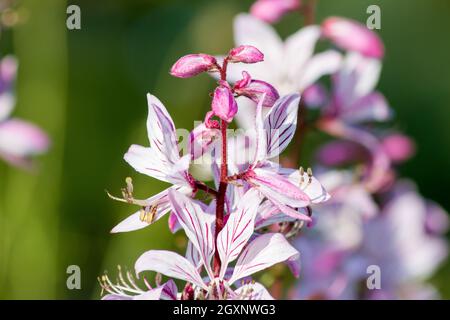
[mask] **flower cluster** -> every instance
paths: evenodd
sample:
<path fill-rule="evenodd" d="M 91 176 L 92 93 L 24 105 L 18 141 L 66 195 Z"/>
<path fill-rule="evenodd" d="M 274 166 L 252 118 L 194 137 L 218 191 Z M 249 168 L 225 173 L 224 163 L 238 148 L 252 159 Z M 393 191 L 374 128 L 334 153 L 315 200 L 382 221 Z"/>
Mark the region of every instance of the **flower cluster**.
<path fill-rule="evenodd" d="M 186 284 L 180 292 L 172 280 L 162 284 L 158 278 L 154 288 L 147 283 L 144 290 L 138 288 L 129 274 L 127 283 L 120 274 L 117 284 L 112 283 L 106 275 L 99 279 L 102 287 L 108 294 L 105 299 L 267 299 L 272 298 L 264 286 L 254 281 L 250 276 L 277 263 L 285 262 L 295 275 L 299 275 L 299 252 L 289 243 L 284 233 L 266 229 L 274 224 L 283 223 L 301 224 L 311 222 L 311 206 L 328 200 L 329 195 L 313 175 L 311 170 L 283 168 L 273 160 L 289 145 L 296 131 L 298 109 L 301 104 L 299 94 L 291 94 L 280 97 L 276 89 L 266 81 L 253 79 L 249 72 L 243 71 L 241 79 L 231 84 L 227 76 L 228 66 L 238 64 L 247 65 L 263 62 L 264 54 L 254 46 L 242 44 L 234 48 L 223 58 L 202 54 L 190 54 L 179 59 L 173 66 L 170 73 L 178 78 L 188 78 L 205 72 L 215 74 L 219 80 L 212 96 L 211 109 L 205 116 L 204 122 L 192 130 L 189 141 L 189 152 L 182 156 L 174 123 L 164 105 L 153 95 L 148 95 L 149 114 L 147 124 L 150 147 L 132 145 L 123 158 L 138 172 L 171 184 L 169 188 L 147 199 L 134 199 L 132 181 L 128 177 L 121 197 L 109 196 L 116 200 L 140 206 L 139 210 L 113 228 L 114 233 L 136 230 L 151 225 L 170 212 L 169 227 L 174 232 L 182 228 L 189 240 L 184 257 L 175 252 L 160 250 L 147 251 L 136 260 L 135 270 L 138 275 L 144 271 L 153 271 L 171 278 L 184 280 Z M 237 101 L 238 96 L 256 103 L 252 129 L 244 133 L 234 133 L 227 128 L 240 108 Z M 208 165 L 214 177 L 214 187 L 196 179 L 189 171 L 191 162 L 206 155 L 213 159 Z M 200 201 L 199 191 L 211 196 L 209 201 Z"/>
<path fill-rule="evenodd" d="M 281 262 L 286 264 L 296 277 L 300 275 L 299 260 L 302 251 L 302 276 L 290 293 L 290 297 L 306 299 L 430 298 L 437 294 L 425 281 L 447 256 L 447 246 L 441 235 L 447 231 L 447 215 L 439 206 L 423 199 L 411 183 L 397 178 L 396 166 L 411 157 L 415 151 L 414 143 L 407 136 L 376 124 L 391 120 L 393 113 L 385 97 L 376 88 L 385 52 L 383 43 L 377 34 L 356 21 L 332 16 L 317 26 L 312 19 L 314 1 L 257 0 L 251 9 L 251 14 L 239 14 L 234 21 L 235 46 L 227 55 L 189 54 L 179 59 L 169 72 L 177 78 L 189 78 L 206 72 L 218 81 L 212 95 L 211 107 L 202 123 L 190 131 L 186 155 L 182 154 L 174 123 L 164 105 L 153 95 L 148 95 L 149 114 L 147 124 L 150 147 L 132 145 L 123 158 L 138 172 L 171 184 L 168 188 L 146 199 L 134 199 L 132 179 L 128 177 L 120 198 L 110 195 L 113 199 L 139 206 L 138 210 L 113 228 L 112 233 L 136 230 L 151 225 L 169 213 L 169 228 L 173 232 L 183 229 L 189 241 L 184 256 L 169 251 L 151 250 L 140 256 L 134 265 L 137 276 L 146 271 L 157 272 L 154 287 L 144 278 L 145 289 L 139 288 L 130 272 L 125 277 L 120 271 L 117 284 L 104 275 L 99 280 L 109 299 L 267 299 L 282 297 L 276 289 L 270 291 L 252 278 L 254 274 Z M 283 41 L 269 23 L 278 22 L 286 13 L 298 10 L 305 18 L 305 26 Z M 315 177 L 311 169 L 301 167 L 302 143 L 312 130 L 327 134 L 329 139 L 315 150 L 313 156 Z M 213 175 L 213 184 L 196 179 L 190 169 L 193 164 L 198 164 Z M 382 276 L 374 291 L 366 285 L 367 271 L 373 267 L 380 269 Z M 186 282 L 180 291 L 173 280 L 161 282 L 161 275 Z M 319 40 L 333 47 L 317 52 Z M 230 130 L 229 125 L 235 119 L 241 130 Z M 280 280 L 268 273 L 267 282 Z"/>
<path fill-rule="evenodd" d="M 303 140 L 309 129 L 316 129 L 329 135 L 333 139 L 318 147 L 314 159 L 319 178 L 331 195 L 331 201 L 316 207 L 315 227 L 300 233 L 296 246 L 302 253 L 302 276 L 292 294 L 292 298 L 311 299 L 366 299 L 407 298 L 416 299 L 437 297 L 437 292 L 426 281 L 448 255 L 448 248 L 443 234 L 448 230 L 448 215 L 438 206 L 422 198 L 411 182 L 397 179 L 396 166 L 411 157 L 415 150 L 414 143 L 407 136 L 376 124 L 391 120 L 393 113 L 385 97 L 376 90 L 385 51 L 383 43 L 377 34 L 356 21 L 338 17 L 327 18 L 319 25 L 307 25 L 286 39 L 283 43 L 269 23 L 275 22 L 252 8 L 251 15 L 241 14 L 236 17 L 234 27 L 236 44 L 245 43 L 257 46 L 265 52 L 266 60 L 248 71 L 255 76 L 269 82 L 283 94 L 301 93 L 305 107 L 301 115 Z M 236 116 L 243 128 L 254 115 L 252 104 L 245 101 Z M 373 290 L 367 287 L 368 269 L 372 265 L 381 270 L 380 286 Z M 337 48 L 316 53 L 315 45 L 322 39 Z M 299 148 L 293 149 L 297 151 L 285 159 L 286 164 L 295 165 L 299 158 Z M 267 1 L 284 13 L 283 8 L 289 1 Z M 313 1 L 306 2 L 300 7 L 300 11 Z M 230 75 L 239 74 L 240 70 L 231 70 Z M 329 81 L 321 81 L 322 76 L 329 77 Z"/>

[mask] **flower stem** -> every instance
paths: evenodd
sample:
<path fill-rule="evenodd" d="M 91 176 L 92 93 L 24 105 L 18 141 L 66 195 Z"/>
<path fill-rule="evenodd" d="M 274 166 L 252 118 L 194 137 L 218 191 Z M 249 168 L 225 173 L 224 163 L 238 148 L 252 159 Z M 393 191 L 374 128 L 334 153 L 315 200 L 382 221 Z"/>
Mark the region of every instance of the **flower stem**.
<path fill-rule="evenodd" d="M 315 22 L 315 14 L 316 4 L 316 0 L 310 0 L 307 2 L 302 6 L 300 11 L 304 18 L 304 24 L 305 26 L 314 24 Z"/>
<path fill-rule="evenodd" d="M 220 120 L 220 127 L 222 139 L 221 138 L 222 146 L 222 152 L 220 172 L 220 180 L 218 192 L 216 200 L 216 216 L 215 233 L 215 237 L 216 249 L 217 247 L 217 241 L 218 235 L 222 229 L 224 224 L 224 220 L 225 200 L 227 185 L 228 185 L 227 178 L 228 173 L 227 156 L 227 132 L 228 124 L 225 120 Z M 221 265 L 220 257 L 217 248 L 214 255 L 213 265 L 214 271 L 215 276 L 219 276 Z M 228 59 L 228 57 L 226 57 L 223 62 L 222 66 L 220 69 L 221 80 L 226 82 Z"/>
<path fill-rule="evenodd" d="M 227 125 L 228 127 L 227 121 L 221 120 L 221 124 L 222 146 L 222 159 L 220 171 L 220 181 L 217 198 L 216 205 L 216 223 L 215 232 L 216 248 L 217 246 L 217 239 L 219 232 L 223 229 L 223 224 L 225 204 L 225 198 L 227 186 L 227 174 L 228 170 L 227 165 Z M 214 257 L 214 272 L 216 276 L 220 273 L 221 263 L 219 255 L 216 249 Z"/>

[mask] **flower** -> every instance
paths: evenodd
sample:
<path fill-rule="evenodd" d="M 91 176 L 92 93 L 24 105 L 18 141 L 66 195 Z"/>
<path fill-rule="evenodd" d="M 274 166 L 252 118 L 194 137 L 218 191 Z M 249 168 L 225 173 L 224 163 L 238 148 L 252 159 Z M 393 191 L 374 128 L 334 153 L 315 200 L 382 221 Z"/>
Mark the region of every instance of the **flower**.
<path fill-rule="evenodd" d="M 142 209 L 128 217 L 111 230 L 112 233 L 131 231 L 141 229 L 158 220 L 170 210 L 170 203 L 168 197 L 169 190 L 174 189 L 186 194 L 191 195 L 195 189 L 195 185 L 188 171 L 191 157 L 190 153 L 180 158 L 174 123 L 166 109 L 159 99 L 152 95 L 147 95 L 149 113 L 147 121 L 147 128 L 150 147 L 145 147 L 137 145 L 132 145 L 124 156 L 125 161 L 140 173 L 144 174 L 159 180 L 167 182 L 172 184 L 172 186 L 153 196 L 144 200 L 133 199 L 131 188 L 127 188 L 124 198 L 111 197 L 116 200 L 137 205 L 143 208 Z"/>
<path fill-rule="evenodd" d="M 247 167 L 242 173 L 235 173 L 235 178 L 246 182 L 252 188 L 256 189 L 268 199 L 276 209 L 267 211 L 273 214 L 282 212 L 291 217 L 311 222 L 311 218 L 304 212 L 299 212 L 297 208 L 304 208 L 313 203 L 319 203 L 327 200 L 329 196 L 319 182 L 313 177 L 311 172 L 301 172 L 297 170 L 283 168 L 271 160 L 278 156 L 288 146 L 294 135 L 297 123 L 297 117 L 300 98 L 299 94 L 291 94 L 280 98 L 274 105 L 263 119 L 262 113 L 263 97 L 258 105 L 254 131 L 254 154 Z"/>
<path fill-rule="evenodd" d="M 13 86 L 15 81 L 17 69 L 17 61 L 12 56 L 6 56 L 0 62 L 0 157 L 11 164 L 16 166 L 31 167 L 31 156 L 38 155 L 44 153 L 48 150 L 50 142 L 48 137 L 40 128 L 33 124 L 23 120 L 15 118 L 9 118 L 15 104 L 15 98 L 13 94 Z"/>
<path fill-rule="evenodd" d="M 334 73 L 340 65 L 341 55 L 333 49 L 314 55 L 314 47 L 321 35 L 320 27 L 316 25 L 305 27 L 287 38 L 284 43 L 271 26 L 247 14 L 240 14 L 235 18 L 234 25 L 235 44 L 240 45 L 244 44 L 255 46 L 264 53 L 265 60 L 259 64 L 245 66 L 245 70 L 249 72 L 254 78 L 271 84 L 282 95 L 294 93 L 300 93 L 311 85 L 323 75 Z M 240 104 L 237 120 L 241 127 L 248 128 L 255 116 L 254 103 L 243 100 Z M 228 74 L 230 81 L 235 82 L 240 79 L 243 67 L 239 65 L 230 65 Z"/>
<path fill-rule="evenodd" d="M 350 52 L 346 56 L 339 71 L 332 78 L 332 92 L 328 104 L 322 108 L 322 116 L 317 123 L 317 127 L 330 135 L 354 142 L 363 147 L 366 151 L 361 153 L 358 148 L 353 148 L 352 155 L 368 154 L 368 158 L 365 176 L 367 187 L 372 190 L 378 190 L 384 187 L 390 180 L 391 160 L 380 140 L 370 129 L 364 127 L 364 124 L 377 121 L 385 121 L 390 119 L 392 112 L 383 95 L 375 90 L 381 69 L 381 62 L 377 59 L 369 58 L 355 52 Z M 350 156 L 349 152 L 346 157 Z"/>
<path fill-rule="evenodd" d="M 219 233 L 217 239 L 217 248 L 214 242 L 214 216 L 205 212 L 200 206 L 178 191 L 171 190 L 168 195 L 173 206 L 175 215 L 183 228 L 192 245 L 190 252 L 186 258 L 176 253 L 162 250 L 150 250 L 139 257 L 135 264 L 136 273 L 139 274 L 143 271 L 155 271 L 170 277 L 186 281 L 195 286 L 197 298 L 202 297 L 206 299 L 243 299 L 266 298 L 270 296 L 262 285 L 249 283 L 243 287 L 232 289 L 233 284 L 237 281 L 280 262 L 288 260 L 295 261 L 299 259 L 299 254 L 285 239 L 281 234 L 270 233 L 259 236 L 249 242 L 254 230 L 254 223 L 260 200 L 258 193 L 253 190 L 246 193 L 242 198 L 236 210 L 230 214 L 224 227 Z M 214 274 L 210 263 L 216 249 L 219 254 L 222 262 L 219 274 Z M 203 267 L 208 276 L 208 280 L 203 279 L 199 271 Z M 229 264 L 237 259 L 235 266 L 227 273 Z"/>
<path fill-rule="evenodd" d="M 413 299 L 436 298 L 436 290 L 422 282 L 432 274 L 448 254 L 448 247 L 442 235 L 448 228 L 448 216 L 442 209 L 423 199 L 410 182 L 399 180 L 381 199 L 380 206 L 374 203 L 373 197 L 361 184 L 353 182 L 346 172 L 337 172 L 329 171 L 325 177 L 321 176 L 321 181 L 336 184 L 335 189 L 327 184 L 333 197 L 331 201 L 318 207 L 321 215 L 313 231 L 307 230 L 296 242 L 296 246 L 302 253 L 302 277 L 296 292 L 296 298 L 309 299 L 321 298 L 330 299 Z M 360 283 L 367 280 L 367 268 L 373 264 L 381 269 L 381 290 L 362 290 Z M 429 221 L 438 221 L 442 228 L 429 228 Z M 380 246 L 380 238 L 385 245 Z"/>
<path fill-rule="evenodd" d="M 374 58 L 382 58 L 384 55 L 384 46 L 381 40 L 376 33 L 357 21 L 339 17 L 328 17 L 322 24 L 322 31 L 323 35 L 331 40 L 338 46 L 345 50 L 352 51 L 356 51 L 366 56 Z"/>
<path fill-rule="evenodd" d="M 346 56 L 337 72 L 332 76 L 332 92 L 329 105 L 324 110 L 326 117 L 337 119 L 348 124 L 354 124 L 363 123 L 371 121 L 385 121 L 389 119 L 392 114 L 386 100 L 382 94 L 375 89 L 379 79 L 381 71 L 381 62 L 377 59 L 365 57 L 358 53 L 354 52 L 350 52 Z"/>
<path fill-rule="evenodd" d="M 297 10 L 300 6 L 300 0 L 257 0 L 252 6 L 250 10 L 251 14 L 255 17 L 260 19 L 268 23 L 274 23 L 278 21 L 287 13 L 291 11 Z"/>

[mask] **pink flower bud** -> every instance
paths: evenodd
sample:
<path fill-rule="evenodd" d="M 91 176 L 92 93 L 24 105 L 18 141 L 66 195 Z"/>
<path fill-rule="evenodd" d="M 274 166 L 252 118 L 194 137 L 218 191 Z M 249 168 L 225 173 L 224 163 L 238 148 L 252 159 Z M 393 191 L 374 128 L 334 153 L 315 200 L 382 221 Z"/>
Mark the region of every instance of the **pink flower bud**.
<path fill-rule="evenodd" d="M 170 74 L 176 77 L 183 78 L 188 78 L 199 74 L 203 72 L 213 71 L 217 70 L 217 63 L 216 59 L 212 56 L 204 54 L 190 54 L 180 58 L 171 68 Z"/>
<path fill-rule="evenodd" d="M 245 71 L 243 71 L 242 74 L 243 78 L 235 83 L 234 88 L 236 90 L 243 89 L 249 85 L 252 79 L 249 73 Z"/>
<path fill-rule="evenodd" d="M 248 45 L 241 45 L 241 46 L 231 49 L 228 56 L 230 62 L 254 63 L 260 62 L 264 60 L 264 56 L 262 52 L 257 49 L 256 47 Z"/>
<path fill-rule="evenodd" d="M 345 50 L 357 51 L 366 56 L 376 58 L 382 58 L 384 55 L 384 46 L 381 40 L 377 34 L 359 22 L 347 19 L 336 17 L 330 17 L 323 22 L 322 27 L 322 32 L 324 36 L 328 38 L 338 46 Z"/>
<path fill-rule="evenodd" d="M 214 92 L 212 104 L 212 110 L 216 116 L 227 122 L 231 122 L 238 109 L 237 104 L 233 95 L 233 94 L 229 88 L 222 86 L 218 86 Z"/>
<path fill-rule="evenodd" d="M 300 0 L 258 0 L 251 6 L 250 13 L 254 16 L 268 23 L 274 23 L 278 21 L 287 13 L 298 9 L 300 5 Z"/>
<path fill-rule="evenodd" d="M 392 161 L 397 163 L 405 161 L 411 157 L 415 152 L 415 146 L 413 141 L 408 137 L 404 135 L 400 134 L 393 134 L 384 138 L 382 142 L 383 148 L 388 155 Z"/>
<path fill-rule="evenodd" d="M 273 105 L 279 97 L 277 90 L 270 84 L 264 81 L 251 79 L 249 74 L 244 71 L 243 74 L 243 79 L 238 81 L 234 87 L 234 91 L 239 95 L 244 96 L 250 99 L 256 103 L 258 103 L 264 94 L 266 94 L 263 103 L 263 107 L 272 107 Z"/>

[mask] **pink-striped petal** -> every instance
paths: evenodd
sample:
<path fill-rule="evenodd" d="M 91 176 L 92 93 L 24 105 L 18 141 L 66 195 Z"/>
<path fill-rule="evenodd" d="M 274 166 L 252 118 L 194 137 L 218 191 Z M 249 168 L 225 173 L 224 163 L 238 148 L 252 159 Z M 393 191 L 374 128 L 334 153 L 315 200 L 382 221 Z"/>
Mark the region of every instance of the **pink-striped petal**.
<path fill-rule="evenodd" d="M 173 210 L 177 217 L 178 221 L 185 231 L 187 236 L 200 254 L 205 268 L 212 279 L 212 272 L 210 266 L 210 262 L 215 250 L 214 240 L 213 225 L 215 217 L 204 212 L 199 204 L 195 203 L 192 199 L 174 190 L 170 190 L 168 194 Z"/>
<path fill-rule="evenodd" d="M 177 300 L 178 290 L 176 285 L 174 281 L 173 280 L 169 280 L 164 284 L 162 286 L 162 290 L 160 299 L 163 300 Z"/>
<path fill-rule="evenodd" d="M 306 63 L 301 73 L 297 76 L 299 79 L 298 86 L 301 91 L 312 85 L 323 76 L 333 74 L 338 71 L 342 61 L 342 57 L 340 53 L 334 50 L 327 50 L 329 51 L 322 52 L 315 55 Z"/>
<path fill-rule="evenodd" d="M 392 113 L 387 102 L 385 98 L 381 93 L 377 92 L 373 92 L 369 94 L 358 99 L 351 105 L 343 110 L 340 115 L 341 119 L 349 123 L 358 123 L 372 121 L 386 121 L 391 117 Z"/>
<path fill-rule="evenodd" d="M 139 274 L 144 271 L 154 271 L 176 279 L 184 280 L 207 290 L 207 287 L 195 267 L 185 258 L 174 252 L 163 250 L 150 250 L 141 255 L 136 262 L 135 265 L 136 274 Z"/>
<path fill-rule="evenodd" d="M 174 124 L 172 119 L 164 106 L 158 98 L 150 94 L 147 94 L 148 106 L 148 110 L 149 112 L 147 120 L 147 128 L 149 141 L 152 148 L 164 164 L 175 164 L 179 159 L 179 152 Z"/>
<path fill-rule="evenodd" d="M 168 182 L 167 175 L 170 170 L 169 164 L 161 162 L 158 153 L 152 148 L 145 147 L 138 145 L 131 145 L 127 152 L 124 156 L 124 160 L 138 172 L 149 176 L 162 181 Z"/>
<path fill-rule="evenodd" d="M 258 237 L 249 244 L 242 252 L 238 259 L 232 276 L 229 281 L 231 283 L 250 275 L 270 267 L 275 264 L 288 260 L 296 259 L 299 255 L 298 251 L 288 243 L 284 236 L 278 233 L 268 233 Z"/>
<path fill-rule="evenodd" d="M 266 158 L 272 158 L 278 156 L 288 145 L 294 136 L 297 124 L 297 117 L 300 99 L 299 94 L 291 94 L 280 98 L 270 110 L 266 116 L 264 121 L 264 125 L 267 155 Z"/>
<path fill-rule="evenodd" d="M 262 190 L 266 190 L 273 193 L 273 197 L 278 199 L 281 202 L 290 206 L 295 207 L 305 207 L 311 203 L 310 199 L 307 194 L 303 191 L 296 185 L 291 182 L 285 177 L 269 169 L 263 168 L 258 168 L 254 170 L 255 175 L 250 178 L 250 181 L 255 184 L 258 188 Z"/>
<path fill-rule="evenodd" d="M 236 259 L 250 238 L 254 231 L 254 224 L 257 211 L 261 199 L 257 190 L 249 189 L 240 200 L 236 211 L 230 214 L 224 227 L 219 234 L 217 240 L 217 249 L 219 253 L 222 265 L 221 264 L 220 277 L 223 278 L 227 269 L 229 263 Z"/>

